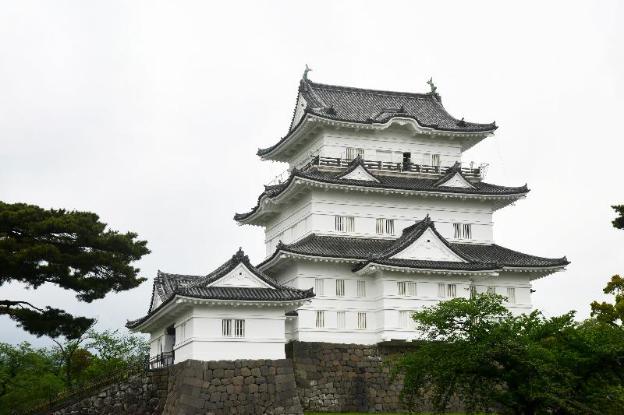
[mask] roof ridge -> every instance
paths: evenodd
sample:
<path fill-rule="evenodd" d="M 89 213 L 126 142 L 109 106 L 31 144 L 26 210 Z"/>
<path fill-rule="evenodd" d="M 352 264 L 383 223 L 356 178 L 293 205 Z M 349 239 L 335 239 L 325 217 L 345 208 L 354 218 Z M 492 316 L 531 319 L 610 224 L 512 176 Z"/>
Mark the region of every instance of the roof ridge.
<path fill-rule="evenodd" d="M 435 99 L 431 93 L 406 92 L 385 90 L 380 89 L 362 88 L 346 86 L 326 84 L 310 81 L 312 80 L 307 80 L 307 84 L 313 88 L 317 87 L 321 89 L 328 89 L 339 90 L 344 92 L 355 93 L 363 93 L 380 95 L 401 96 L 419 98 L 430 98 Z"/>

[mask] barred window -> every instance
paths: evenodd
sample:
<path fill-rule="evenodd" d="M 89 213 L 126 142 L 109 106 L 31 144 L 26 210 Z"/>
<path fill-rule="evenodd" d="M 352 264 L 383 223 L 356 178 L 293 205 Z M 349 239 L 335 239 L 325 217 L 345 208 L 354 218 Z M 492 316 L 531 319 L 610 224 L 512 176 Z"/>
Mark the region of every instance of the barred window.
<path fill-rule="evenodd" d="M 367 313 L 363 312 L 358 312 L 358 329 L 366 329 L 367 327 Z"/>
<path fill-rule="evenodd" d="M 344 329 L 346 326 L 346 313 L 343 311 L 338 311 L 337 314 L 337 328 L 340 329 Z"/>
<path fill-rule="evenodd" d="M 456 284 L 448 284 L 447 289 L 447 296 L 450 298 L 455 298 L 456 296 Z"/>
<path fill-rule="evenodd" d="M 376 233 L 380 235 L 386 234 L 389 235 L 394 235 L 395 233 L 394 219 L 377 218 L 376 221 Z"/>
<path fill-rule="evenodd" d="M 222 322 L 222 336 L 227 337 L 231 337 L 232 335 L 232 320 L 230 319 L 223 319 Z"/>
<path fill-rule="evenodd" d="M 325 295 L 324 290 L 324 279 L 318 278 L 316 279 L 315 280 L 315 287 L 314 291 L 317 296 L 323 296 Z"/>
<path fill-rule="evenodd" d="M 509 287 L 508 289 L 507 287 L 507 301 L 511 304 L 515 304 L 516 302 L 515 288 L 513 288 Z"/>
<path fill-rule="evenodd" d="M 356 158 L 358 156 L 363 157 L 364 155 L 364 150 L 363 148 L 359 148 L 347 147 L 346 150 L 346 157 L 348 160 L 352 160 Z"/>
<path fill-rule="evenodd" d="M 364 280 L 358 280 L 357 283 L 357 296 L 360 297 L 366 297 L 366 281 Z"/>
<path fill-rule="evenodd" d="M 399 281 L 401 282 L 397 282 L 398 291 L 398 295 L 403 296 L 416 296 L 417 294 L 417 286 L 416 282 L 407 281 Z"/>
<path fill-rule="evenodd" d="M 354 230 L 354 217 L 352 216 L 342 216 L 336 215 L 335 218 L 335 230 L 341 232 L 353 232 Z"/>
<path fill-rule="evenodd" d="M 439 167 L 441 163 L 440 156 L 440 154 L 431 154 L 431 165 L 433 166 L 437 166 Z"/>
<path fill-rule="evenodd" d="M 447 297 L 446 296 L 446 284 L 442 283 L 438 283 L 438 297 L 443 298 Z"/>
<path fill-rule="evenodd" d="M 459 239 L 472 239 L 472 235 L 471 224 L 465 224 L 455 223 L 453 224 L 454 232 L 454 238 Z"/>
<path fill-rule="evenodd" d="M 344 296 L 345 294 L 345 280 L 343 279 L 336 279 L 336 296 Z"/>
<path fill-rule="evenodd" d="M 245 320 L 237 319 L 235 320 L 234 321 L 234 325 L 235 329 L 234 334 L 235 337 L 244 337 L 245 335 Z"/>
<path fill-rule="evenodd" d="M 316 311 L 316 328 L 324 328 L 325 326 L 325 312 L 323 311 Z"/>
<path fill-rule="evenodd" d="M 475 299 L 477 295 L 477 287 L 475 285 L 471 285 L 470 288 L 470 298 Z"/>

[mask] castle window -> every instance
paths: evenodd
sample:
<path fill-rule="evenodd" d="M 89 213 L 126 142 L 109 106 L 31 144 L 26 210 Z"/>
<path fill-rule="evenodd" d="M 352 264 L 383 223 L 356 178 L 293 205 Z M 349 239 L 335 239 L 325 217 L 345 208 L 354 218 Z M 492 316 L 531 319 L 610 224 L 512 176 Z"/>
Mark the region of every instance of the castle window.
<path fill-rule="evenodd" d="M 470 288 L 470 298 L 475 299 L 477 295 L 477 290 L 475 285 L 471 285 Z"/>
<path fill-rule="evenodd" d="M 340 329 L 344 329 L 346 326 L 346 313 L 343 311 L 338 311 L 337 314 L 337 328 Z"/>
<path fill-rule="evenodd" d="M 453 224 L 454 232 L 454 238 L 459 239 L 472 239 L 472 235 L 471 224 L 467 224 L 455 223 Z"/>
<path fill-rule="evenodd" d="M 345 294 L 345 280 L 343 279 L 336 279 L 336 296 L 344 296 Z"/>
<path fill-rule="evenodd" d="M 237 319 L 235 320 L 234 321 L 234 336 L 237 337 L 244 337 L 245 335 L 245 320 Z"/>
<path fill-rule="evenodd" d="M 245 320 L 237 319 L 222 319 L 222 336 L 227 337 L 245 337 Z"/>
<path fill-rule="evenodd" d="M 456 284 L 448 284 L 447 289 L 447 296 L 450 298 L 455 298 L 456 296 Z"/>
<path fill-rule="evenodd" d="M 346 150 L 346 156 L 347 160 L 352 160 L 356 158 L 358 156 L 363 157 L 364 155 L 364 150 L 363 148 L 359 148 L 347 147 Z"/>
<path fill-rule="evenodd" d="M 357 280 L 357 296 L 360 297 L 366 297 L 366 281 L 364 280 Z"/>
<path fill-rule="evenodd" d="M 366 329 L 367 327 L 367 313 L 363 312 L 358 312 L 358 329 Z"/>
<path fill-rule="evenodd" d="M 395 232 L 394 227 L 394 219 L 377 218 L 376 223 L 376 233 L 380 235 L 384 234 L 393 235 L 394 235 Z"/>
<path fill-rule="evenodd" d="M 507 301 L 511 304 L 515 304 L 516 302 L 515 288 L 513 288 L 509 287 L 508 289 L 507 287 Z"/>
<path fill-rule="evenodd" d="M 431 165 L 434 166 L 439 167 L 441 163 L 440 156 L 440 154 L 431 154 Z"/>
<path fill-rule="evenodd" d="M 354 217 L 350 216 L 342 216 L 336 215 L 335 218 L 335 230 L 341 232 L 353 232 L 354 230 Z"/>
<path fill-rule="evenodd" d="M 316 279 L 315 280 L 315 286 L 314 291 L 317 296 L 323 296 L 325 295 L 324 290 L 324 279 L 318 278 Z"/>
<path fill-rule="evenodd" d="M 438 286 L 438 297 L 443 298 L 455 298 L 456 296 L 456 284 L 451 284 L 439 283 Z"/>
<path fill-rule="evenodd" d="M 416 282 L 404 281 L 399 281 L 401 282 L 397 282 L 398 294 L 398 295 L 403 296 L 413 296 L 417 295 L 417 287 Z"/>
<path fill-rule="evenodd" d="M 324 328 L 325 326 L 325 312 L 323 311 L 316 311 L 316 328 Z"/>

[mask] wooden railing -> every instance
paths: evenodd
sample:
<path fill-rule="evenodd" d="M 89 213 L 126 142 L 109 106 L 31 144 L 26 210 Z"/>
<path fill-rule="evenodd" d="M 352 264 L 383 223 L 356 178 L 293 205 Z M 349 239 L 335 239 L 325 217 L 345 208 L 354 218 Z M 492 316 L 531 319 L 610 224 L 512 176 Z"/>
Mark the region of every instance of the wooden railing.
<path fill-rule="evenodd" d="M 150 358 L 147 365 L 149 369 L 158 369 L 173 365 L 175 360 L 175 356 L 174 351 L 169 352 L 164 352 L 155 356 Z"/>
<path fill-rule="evenodd" d="M 440 175 L 445 173 L 449 167 L 418 164 L 410 162 L 399 163 L 368 160 L 363 160 L 363 164 L 367 169 L 376 170 L 394 171 L 399 172 L 412 172 L 435 175 Z M 351 162 L 351 160 L 341 158 L 323 157 L 317 156 L 312 158 L 308 165 L 342 168 L 346 168 Z M 468 178 L 481 179 L 481 168 L 461 167 L 462 174 Z"/>

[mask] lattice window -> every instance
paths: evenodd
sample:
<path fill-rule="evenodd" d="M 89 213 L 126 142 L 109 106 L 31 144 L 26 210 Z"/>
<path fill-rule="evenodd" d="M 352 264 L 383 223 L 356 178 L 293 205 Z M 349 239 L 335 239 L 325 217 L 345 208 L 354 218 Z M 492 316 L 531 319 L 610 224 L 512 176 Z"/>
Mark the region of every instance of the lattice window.
<path fill-rule="evenodd" d="M 367 313 L 363 312 L 358 312 L 358 329 L 366 329 L 367 327 Z"/>
<path fill-rule="evenodd" d="M 354 230 L 354 217 L 350 216 L 342 216 L 336 215 L 335 218 L 335 230 L 341 232 L 353 232 Z"/>
<path fill-rule="evenodd" d="M 232 335 L 232 320 L 230 319 L 223 319 L 222 322 L 222 336 L 227 337 L 231 337 Z"/>
<path fill-rule="evenodd" d="M 316 311 L 316 328 L 324 328 L 325 326 L 325 312 L 323 311 Z"/>
<path fill-rule="evenodd" d="M 364 280 L 357 280 L 357 296 L 360 297 L 366 297 L 366 281 Z"/>
<path fill-rule="evenodd" d="M 454 238 L 459 239 L 472 239 L 472 231 L 471 224 L 465 224 L 455 223 L 453 224 L 454 232 Z"/>
<path fill-rule="evenodd" d="M 344 296 L 345 294 L 345 280 L 343 279 L 336 279 L 336 296 Z"/>
<path fill-rule="evenodd" d="M 470 298 L 475 299 L 477 295 L 477 287 L 475 285 L 471 285 L 470 288 Z"/>
<path fill-rule="evenodd" d="M 442 283 L 438 283 L 438 297 L 443 298 L 447 297 L 446 296 L 446 284 Z"/>
<path fill-rule="evenodd" d="M 417 294 L 417 284 L 416 282 L 408 281 L 401 281 L 397 283 L 398 295 L 403 296 L 416 296 Z"/>
<path fill-rule="evenodd" d="M 347 147 L 346 150 L 346 156 L 347 160 L 352 160 L 359 156 L 363 158 L 364 156 L 364 150 L 363 148 L 359 148 Z"/>
<path fill-rule="evenodd" d="M 385 234 L 390 235 L 394 235 L 395 233 L 395 226 L 394 219 L 391 219 L 379 218 L 377 219 L 376 220 L 376 233 L 380 235 Z"/>
<path fill-rule="evenodd" d="M 325 295 L 324 288 L 324 279 L 318 278 L 316 279 L 315 280 L 315 286 L 314 291 L 317 296 L 323 296 Z"/>
<path fill-rule="evenodd" d="M 507 301 L 511 304 L 515 304 L 516 302 L 516 297 L 515 288 L 509 287 L 507 289 Z"/>
<path fill-rule="evenodd" d="M 455 298 L 457 296 L 456 289 L 456 284 L 448 284 L 447 289 L 447 297 L 451 298 Z"/>
<path fill-rule="evenodd" d="M 441 164 L 440 154 L 431 154 L 431 165 L 434 166 L 439 167 Z"/>
<path fill-rule="evenodd" d="M 244 337 L 245 335 L 245 320 L 240 319 L 236 319 L 235 321 L 234 319 L 234 336 L 237 337 Z"/>

